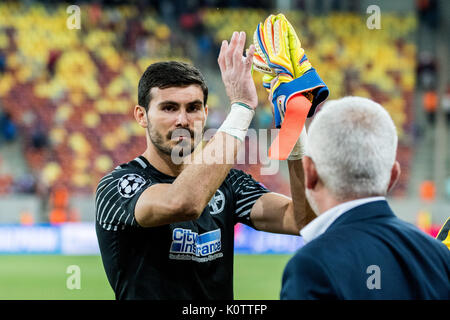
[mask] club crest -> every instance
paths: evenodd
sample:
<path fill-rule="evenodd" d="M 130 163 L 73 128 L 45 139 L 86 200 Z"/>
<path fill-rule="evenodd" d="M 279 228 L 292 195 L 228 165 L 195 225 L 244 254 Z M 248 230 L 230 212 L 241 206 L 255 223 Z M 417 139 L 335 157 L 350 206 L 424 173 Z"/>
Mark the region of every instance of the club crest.
<path fill-rule="evenodd" d="M 210 214 L 214 215 L 217 214 L 221 213 L 223 211 L 225 204 L 225 197 L 222 191 L 221 190 L 217 190 L 215 194 L 211 199 L 208 204 L 208 205 L 210 209 Z"/>

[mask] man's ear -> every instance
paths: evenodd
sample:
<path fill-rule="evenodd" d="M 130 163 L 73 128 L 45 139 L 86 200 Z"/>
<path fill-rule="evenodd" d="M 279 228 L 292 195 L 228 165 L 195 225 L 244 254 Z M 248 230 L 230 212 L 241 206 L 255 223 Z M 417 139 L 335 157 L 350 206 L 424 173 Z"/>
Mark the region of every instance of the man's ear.
<path fill-rule="evenodd" d="M 391 170 L 391 175 L 388 187 L 387 192 L 390 192 L 394 187 L 399 179 L 401 173 L 401 169 L 400 165 L 398 161 L 395 161 L 395 162 Z"/>
<path fill-rule="evenodd" d="M 317 171 L 315 165 L 313 161 L 310 157 L 306 156 L 302 156 L 302 164 L 304 172 L 305 182 L 305 187 L 308 189 L 314 189 L 319 181 Z"/>
<path fill-rule="evenodd" d="M 136 105 L 134 109 L 134 116 L 137 122 L 141 127 L 146 128 L 147 128 L 148 124 L 147 114 L 146 109 L 139 105 Z"/>

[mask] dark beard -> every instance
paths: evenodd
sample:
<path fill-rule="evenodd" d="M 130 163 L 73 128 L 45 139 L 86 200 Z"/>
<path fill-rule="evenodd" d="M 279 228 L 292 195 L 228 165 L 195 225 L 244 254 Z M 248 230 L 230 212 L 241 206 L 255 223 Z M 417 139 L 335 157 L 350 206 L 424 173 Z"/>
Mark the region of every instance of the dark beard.
<path fill-rule="evenodd" d="M 166 155 L 171 156 L 175 154 L 179 157 L 184 157 L 192 153 L 195 148 L 195 144 L 190 143 L 191 140 L 182 140 L 174 147 L 165 146 L 163 136 L 158 132 L 151 129 L 151 124 L 147 129 L 150 139 L 154 146 L 161 152 Z M 174 129 L 176 130 L 171 131 L 170 130 L 166 136 L 166 139 L 171 140 L 174 133 L 178 129 Z M 194 132 L 187 128 L 180 128 L 188 131 L 191 137 L 194 137 Z M 178 134 L 174 136 L 179 136 Z"/>

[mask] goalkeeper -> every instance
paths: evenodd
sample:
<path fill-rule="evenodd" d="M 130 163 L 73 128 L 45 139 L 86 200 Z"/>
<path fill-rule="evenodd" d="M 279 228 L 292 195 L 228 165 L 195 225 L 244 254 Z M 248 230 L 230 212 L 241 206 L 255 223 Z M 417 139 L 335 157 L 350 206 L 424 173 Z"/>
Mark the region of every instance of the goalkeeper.
<path fill-rule="evenodd" d="M 299 235 L 299 230 L 316 217 L 305 199 L 300 149 L 289 155 L 289 169 L 292 198 L 271 192 L 242 171 L 231 169 L 232 164 L 243 141 L 257 106 L 257 96 L 251 73 L 251 68 L 255 47 L 250 45 L 247 57 L 243 57 L 246 34 L 235 32 L 230 42 L 223 41 L 218 60 L 223 82 L 231 104 L 231 109 L 226 119 L 211 140 L 203 147 L 195 137 L 201 137 L 208 112 L 207 101 L 208 90 L 200 72 L 192 66 L 175 61 L 151 64 L 140 79 L 138 90 L 138 105 L 133 109 L 136 122 L 146 131 L 147 149 L 133 160 L 119 166 L 100 181 L 96 194 L 96 230 L 105 271 L 117 299 L 233 299 L 233 266 L 234 226 L 238 221 L 262 231 Z M 174 155 L 180 155 L 183 161 L 179 162 Z M 196 161 L 207 157 L 209 161 Z"/>

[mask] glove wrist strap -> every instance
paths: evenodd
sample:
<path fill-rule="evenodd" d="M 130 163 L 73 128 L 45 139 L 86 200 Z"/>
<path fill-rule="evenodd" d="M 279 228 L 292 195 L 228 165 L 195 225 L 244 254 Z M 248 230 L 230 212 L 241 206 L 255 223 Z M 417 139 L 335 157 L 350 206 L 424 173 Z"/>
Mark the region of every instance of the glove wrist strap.
<path fill-rule="evenodd" d="M 300 93 L 309 92 L 313 92 L 313 97 L 312 104 L 308 117 L 314 116 L 315 111 L 315 107 L 327 98 L 329 93 L 328 89 L 313 67 L 304 74 L 298 78 L 291 81 L 280 84 L 273 94 L 273 103 L 275 107 L 277 104 L 277 97 L 285 96 L 284 105 L 287 105 L 288 101 L 295 95 Z"/>

